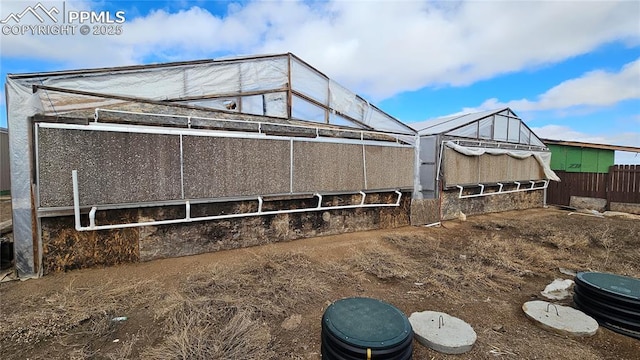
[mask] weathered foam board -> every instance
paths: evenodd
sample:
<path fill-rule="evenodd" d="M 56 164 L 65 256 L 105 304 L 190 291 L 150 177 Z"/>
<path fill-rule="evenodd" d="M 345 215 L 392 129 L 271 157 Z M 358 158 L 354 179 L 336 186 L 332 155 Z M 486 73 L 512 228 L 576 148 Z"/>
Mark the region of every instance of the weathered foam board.
<path fill-rule="evenodd" d="M 451 149 L 446 148 L 444 158 L 444 177 L 446 186 L 453 186 L 457 184 L 474 184 L 478 183 L 479 156 L 468 156 L 458 153 Z"/>
<path fill-rule="evenodd" d="M 286 193 L 290 191 L 290 141 L 276 140 L 246 139 L 194 136 L 183 136 L 184 179 L 185 193 L 185 198 L 208 198 Z"/>
<path fill-rule="evenodd" d="M 81 205 L 92 205 L 177 199 L 181 197 L 180 164 L 180 140 L 178 135 L 151 134 L 40 128 L 38 132 L 38 156 L 40 203 L 41 207 L 73 206 L 72 170 L 78 170 L 78 181 Z"/>
<path fill-rule="evenodd" d="M 366 175 L 367 189 L 413 188 L 414 164 L 414 148 L 371 146 L 365 146 Z"/>
<path fill-rule="evenodd" d="M 363 150 L 362 145 L 322 143 L 316 142 L 294 142 L 293 155 L 294 172 L 293 176 L 294 192 L 339 191 L 358 191 L 364 189 L 364 179 Z"/>

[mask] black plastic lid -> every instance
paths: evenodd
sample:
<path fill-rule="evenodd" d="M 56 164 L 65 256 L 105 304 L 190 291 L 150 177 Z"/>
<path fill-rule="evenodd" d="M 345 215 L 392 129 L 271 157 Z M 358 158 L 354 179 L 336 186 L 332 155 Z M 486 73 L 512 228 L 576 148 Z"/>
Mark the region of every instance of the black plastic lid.
<path fill-rule="evenodd" d="M 374 349 L 384 349 L 397 346 L 405 342 L 408 336 L 412 336 L 411 326 L 405 314 L 392 305 L 376 299 L 366 298 L 346 298 L 335 302 L 327 308 L 323 317 L 323 326 L 333 335 L 345 343 L 358 347 Z"/>
<path fill-rule="evenodd" d="M 615 295 L 620 297 L 635 300 L 640 300 L 640 280 L 634 278 L 607 273 L 593 272 L 581 272 L 576 275 L 578 281 L 609 294 Z"/>

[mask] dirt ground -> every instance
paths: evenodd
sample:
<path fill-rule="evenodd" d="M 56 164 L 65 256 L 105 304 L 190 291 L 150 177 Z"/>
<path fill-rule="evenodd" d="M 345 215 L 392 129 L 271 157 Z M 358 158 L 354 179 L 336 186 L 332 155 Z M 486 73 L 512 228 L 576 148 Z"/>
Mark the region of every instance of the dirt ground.
<path fill-rule="evenodd" d="M 527 319 L 521 309 L 523 302 L 539 298 L 540 291 L 555 278 L 571 278 L 559 272 L 560 267 L 576 271 L 589 270 L 611 272 L 640 278 L 640 220 L 571 215 L 563 210 L 548 208 L 471 217 L 465 222 L 451 221 L 438 228 L 410 227 L 315 238 L 243 249 L 105 268 L 74 271 L 21 282 L 15 281 L 0 284 L 0 357 L 7 359 L 320 359 L 320 322 L 323 312 L 331 302 L 344 297 L 361 296 L 378 298 L 395 305 L 408 315 L 416 311 L 430 310 L 446 312 L 470 323 L 479 336 L 472 351 L 463 355 L 444 355 L 415 343 L 414 359 L 638 359 L 640 341 L 601 328 L 595 336 L 586 338 L 568 338 L 539 328 Z M 114 321 L 117 316 L 127 320 Z"/>

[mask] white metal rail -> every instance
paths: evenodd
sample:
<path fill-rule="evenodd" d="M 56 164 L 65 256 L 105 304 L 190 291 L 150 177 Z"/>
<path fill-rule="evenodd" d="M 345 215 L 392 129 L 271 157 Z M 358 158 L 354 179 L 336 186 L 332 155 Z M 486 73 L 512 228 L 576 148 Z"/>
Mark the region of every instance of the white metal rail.
<path fill-rule="evenodd" d="M 258 210 L 255 212 L 218 215 L 198 217 L 191 217 L 191 204 L 187 199 L 184 203 L 185 207 L 185 217 L 176 219 L 141 222 L 103 225 L 96 225 L 95 215 L 98 208 L 94 205 L 89 212 L 89 226 L 82 227 L 81 222 L 80 206 L 77 170 L 72 170 L 73 196 L 74 203 L 75 229 L 78 231 L 84 231 L 107 230 L 146 226 L 151 226 L 214 220 L 280 214 L 343 209 L 367 208 L 372 207 L 399 207 L 402 196 L 402 193 L 398 190 L 393 190 L 398 196 L 395 203 L 381 203 L 365 204 L 366 193 L 362 191 L 358 192 L 362 197 L 359 204 L 353 205 L 322 206 L 322 195 L 318 193 L 313 195 L 318 198 L 317 206 L 309 208 L 297 209 L 271 210 L 263 211 L 263 197 L 259 196 L 255 199 L 258 203 Z"/>
<path fill-rule="evenodd" d="M 510 190 L 504 190 L 504 183 L 495 183 L 499 186 L 498 191 L 488 192 L 483 191 L 487 185 L 483 184 L 470 185 L 466 186 L 467 189 L 471 187 L 480 187 L 480 193 L 476 194 L 463 195 L 463 193 L 465 186 L 460 185 L 456 185 L 457 188 L 460 189 L 458 197 L 459 199 L 477 197 L 496 195 L 519 192 L 538 190 L 542 190 L 547 188 L 550 180 L 543 180 L 539 181 L 529 181 L 529 185 L 523 187 L 521 182 L 515 181 L 512 183 L 516 185 L 516 189 Z M 535 185 L 542 182 L 542 186 L 537 186 Z"/>

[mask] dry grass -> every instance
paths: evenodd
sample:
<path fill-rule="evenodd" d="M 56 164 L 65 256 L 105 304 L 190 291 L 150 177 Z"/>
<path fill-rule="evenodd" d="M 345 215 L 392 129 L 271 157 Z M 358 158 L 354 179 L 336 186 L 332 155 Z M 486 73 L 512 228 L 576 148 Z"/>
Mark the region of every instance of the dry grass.
<path fill-rule="evenodd" d="M 372 275 L 381 280 L 401 280 L 417 276 L 414 269 L 419 265 L 415 261 L 395 251 L 382 248 L 374 248 L 361 251 L 356 251 L 354 255 L 347 260 L 352 264 L 355 268 L 367 274 Z"/>
<path fill-rule="evenodd" d="M 298 253 L 283 253 L 254 258 L 239 269 L 215 266 L 188 278 L 181 293 L 172 294 L 163 300 L 155 316 L 166 325 L 165 336 L 161 344 L 144 352 L 141 357 L 151 359 L 270 359 L 277 355 L 282 356 L 285 352 L 273 338 L 273 332 L 278 330 L 277 326 L 268 326 L 278 324 L 288 315 L 300 310 L 326 296 L 331 289 L 330 283 L 347 279 L 344 270 L 335 264 L 329 265 L 314 263 L 305 255 Z"/>
<path fill-rule="evenodd" d="M 0 342 L 9 341 L 20 343 L 27 343 L 38 342 L 43 339 L 74 335 L 86 332 L 99 336 L 109 334 L 113 329 L 112 316 L 118 316 L 128 309 L 153 301 L 153 293 L 158 284 L 151 281 L 140 281 L 132 283 L 119 283 L 110 281 L 94 286 L 86 287 L 76 286 L 72 281 L 64 288 L 43 298 L 32 298 L 20 304 L 12 304 L 10 312 L 3 312 L 3 325 L 0 329 Z M 21 310 L 29 308 L 38 309 L 36 313 Z"/>
<path fill-rule="evenodd" d="M 18 296 L 20 283 L 8 288 L 9 299 L 0 306 L 0 352 L 12 358 L 117 359 L 318 359 L 320 318 L 328 301 L 347 296 L 371 296 L 389 301 L 405 311 L 420 309 L 447 310 L 471 323 L 478 334 L 478 342 L 469 356 L 476 358 L 552 358 L 558 354 L 575 359 L 635 358 L 635 350 L 620 338 L 603 333 L 587 340 L 570 340 L 547 334 L 525 320 L 520 309 L 523 300 L 538 292 L 551 280 L 560 275 L 558 269 L 609 271 L 640 278 L 639 221 L 568 217 L 561 212 L 536 219 L 521 216 L 470 219 L 445 228 L 399 230 L 361 245 L 354 241 L 352 250 L 318 240 L 309 253 L 261 250 L 210 255 L 218 261 L 209 265 L 194 265 L 193 258 L 171 259 L 166 262 L 191 267 L 173 267 L 167 282 L 138 280 L 149 276 L 146 272 L 130 277 L 135 280 L 104 281 L 105 277 L 117 273 L 87 271 L 80 274 L 83 282 L 70 282 L 63 276 L 38 280 L 65 283 L 62 288 Z M 153 271 L 154 278 L 165 279 L 168 270 L 160 262 L 144 265 L 145 271 Z M 432 358 L 435 353 L 417 346 L 413 358 Z M 110 321 L 115 316 L 131 316 L 124 324 Z M 300 322 L 289 329 L 282 325 L 293 318 Z M 505 325 L 503 333 L 491 329 L 495 324 Z M 296 249 L 295 242 L 291 244 L 280 249 Z M 331 256 L 319 256 L 325 251 L 332 251 Z M 185 279 L 179 278 L 183 273 L 192 274 Z M 227 263 L 226 256 L 236 257 Z"/>
<path fill-rule="evenodd" d="M 116 349 L 115 351 L 107 353 L 105 357 L 110 360 L 117 360 L 130 359 L 133 353 L 134 353 L 134 349 L 138 343 L 141 337 L 140 334 L 135 334 L 121 342 L 121 346 Z"/>
<path fill-rule="evenodd" d="M 185 300 L 180 308 L 175 309 L 166 320 L 167 328 L 167 334 L 161 344 L 152 348 L 148 348 L 141 354 L 141 358 L 162 360 L 167 359 L 268 359 L 275 355 L 269 348 L 271 337 L 269 326 L 258 320 L 252 310 L 239 308 L 233 306 L 217 307 L 206 301 L 190 300 Z"/>
<path fill-rule="evenodd" d="M 282 254 L 274 254 L 259 258 L 252 259 L 240 269 L 232 269 L 215 266 L 208 271 L 189 277 L 184 291 L 192 298 L 205 298 L 215 304 L 222 304 L 251 309 L 261 316 L 280 316 L 295 308 L 305 305 L 327 293 L 331 288 L 330 283 L 334 275 L 321 264 L 311 262 L 307 256 L 299 253 L 286 253 Z"/>

